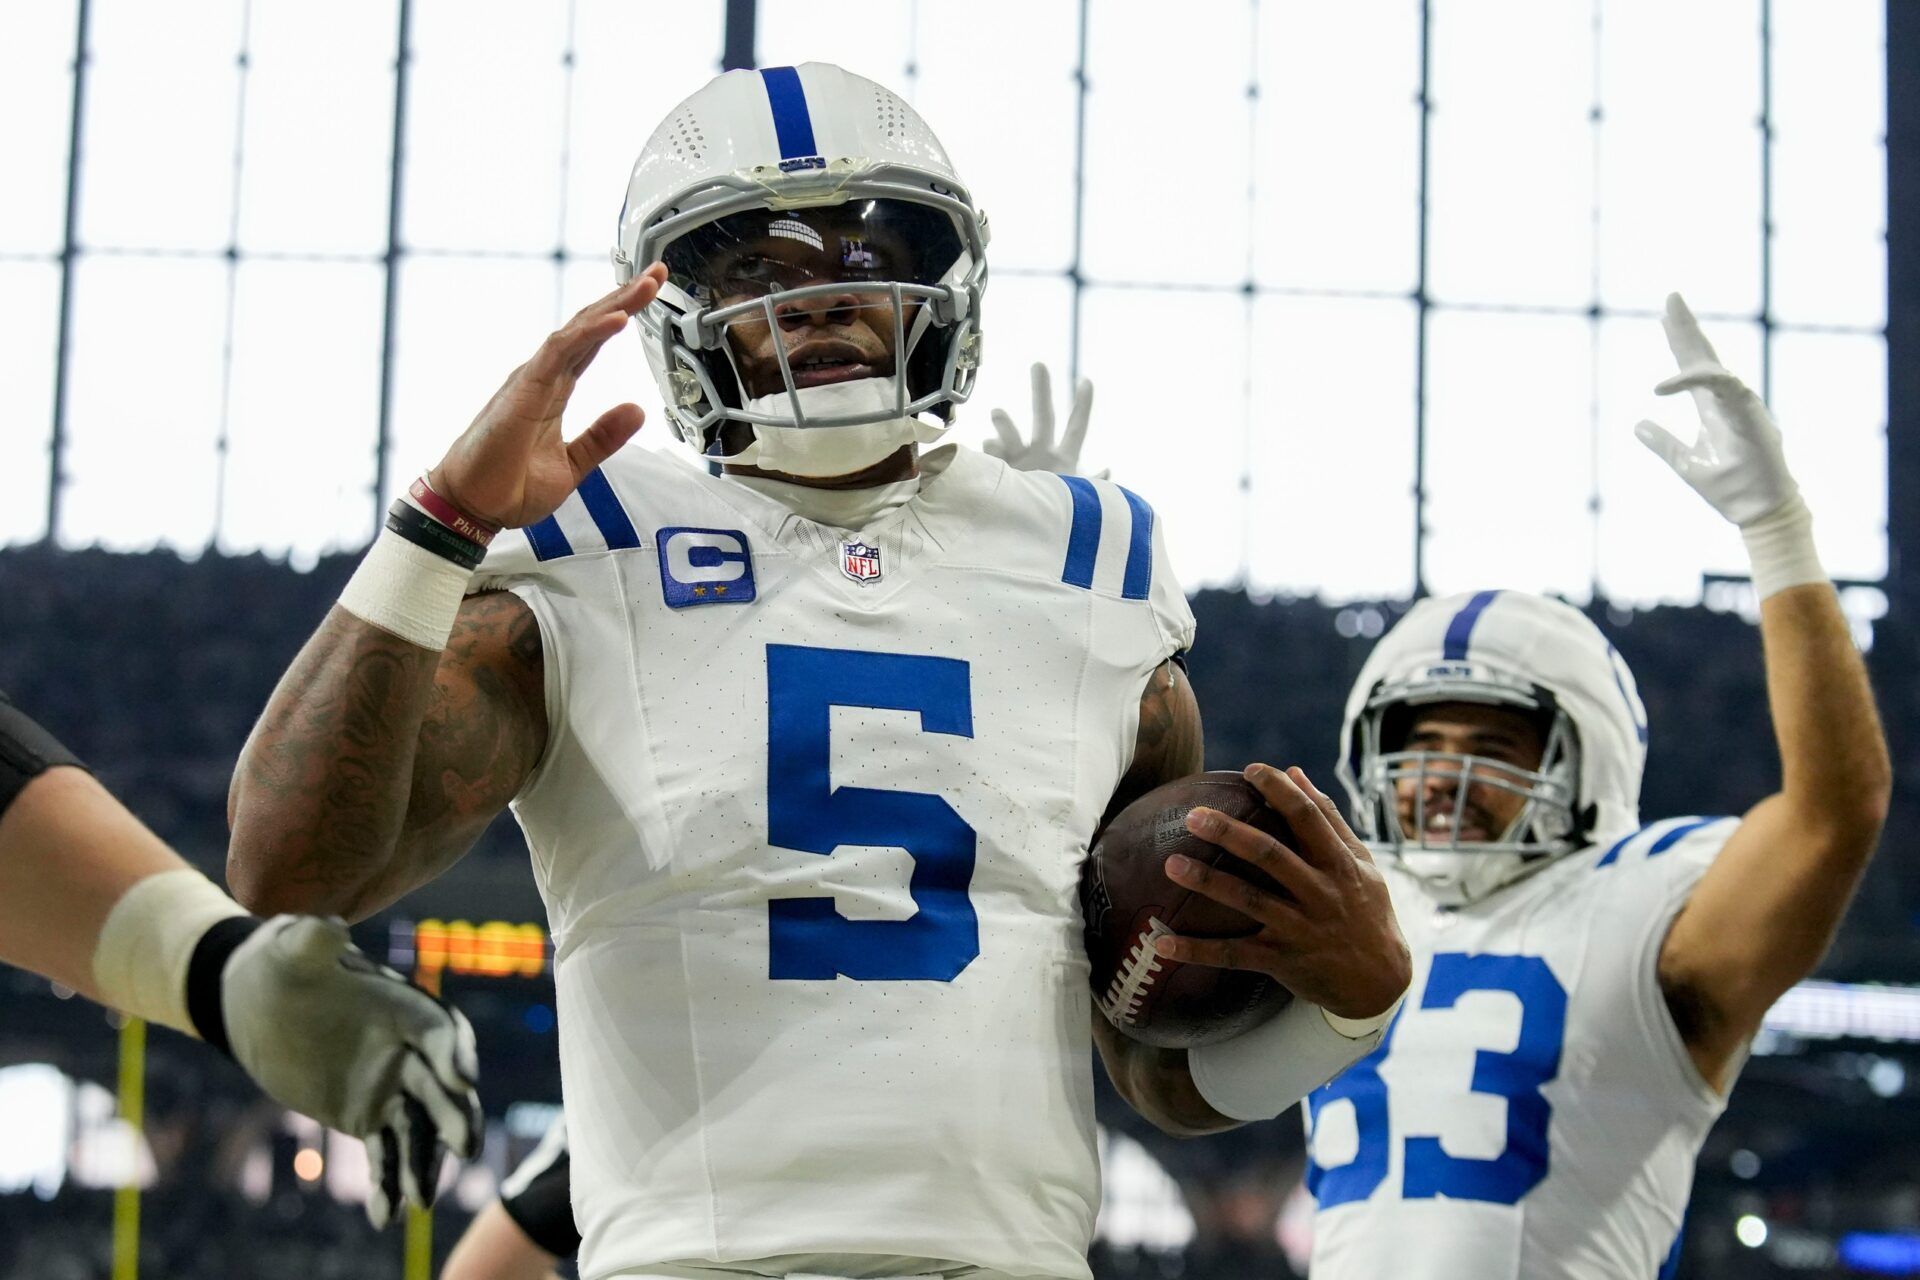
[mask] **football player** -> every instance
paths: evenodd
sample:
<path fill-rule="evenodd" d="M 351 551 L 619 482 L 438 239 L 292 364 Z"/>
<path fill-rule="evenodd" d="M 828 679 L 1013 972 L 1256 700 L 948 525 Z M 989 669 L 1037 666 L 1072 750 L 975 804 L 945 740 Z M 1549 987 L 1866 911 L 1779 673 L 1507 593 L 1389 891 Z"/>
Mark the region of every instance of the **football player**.
<path fill-rule="evenodd" d="M 1179 662 L 1194 628 L 1148 503 L 1110 483 L 1019 471 L 974 450 L 930 446 L 971 390 L 979 358 L 987 225 L 926 123 L 885 88 L 829 65 L 723 74 L 668 115 L 634 165 L 614 258 L 619 287 L 551 336 L 390 515 L 387 529 L 276 691 L 235 773 L 230 875 L 243 901 L 367 914 L 442 872 L 510 801 L 528 840 L 555 937 L 562 1066 L 582 1275 L 1086 1276 L 1097 1182 L 1077 868 L 1104 813 L 1201 764 L 1198 710 Z M 1116 1084 L 1147 1116 L 1180 1133 L 1230 1127 L 1251 1094 L 1271 1116 L 1370 1048 L 1411 973 L 1381 878 L 1295 778 L 1262 768 L 1254 782 L 1305 836 L 1302 851 L 1267 850 L 1324 882 L 1300 918 L 1326 927 L 1260 963 L 1301 997 L 1235 1057 L 1146 1049 L 1096 1024 Z M 611 408 L 569 444 L 559 422 L 577 375 L 635 317 L 675 432 L 723 475 L 669 454 L 620 448 L 642 425 L 636 405 Z"/>
<path fill-rule="evenodd" d="M 297 915 L 255 919 L 176 855 L 107 792 L 63 745 L 0 693 L 0 961 L 27 968 L 112 1007 L 203 1040 L 233 1058 L 275 1100 L 367 1142 L 374 1177 L 367 1211 L 382 1227 L 401 1198 L 430 1207 L 446 1149 L 473 1156 L 480 1136 L 473 1035 L 463 1016 L 364 957 L 339 921 Z"/>
<path fill-rule="evenodd" d="M 1649 727 L 1628 666 L 1582 613 L 1538 596 L 1502 590 L 1421 602 L 1377 645 L 1353 689 L 1342 737 L 1342 769 L 1360 833 L 1376 845 L 1417 962 L 1413 989 L 1381 1046 L 1344 1076 L 1311 1095 L 1309 1185 L 1317 1200 L 1312 1270 L 1316 1280 L 1589 1280 L 1666 1275 L 1675 1264 L 1697 1149 L 1724 1105 L 1765 1011 L 1821 960 L 1873 850 L 1889 798 L 1890 768 L 1862 660 L 1814 550 L 1809 519 L 1766 407 L 1717 357 L 1677 294 L 1663 320 L 1680 371 L 1656 390 L 1691 393 L 1703 426 L 1691 444 L 1643 421 L 1638 437 L 1742 533 L 1751 556 L 1782 789 L 1738 817 L 1685 816 L 1644 823 L 1637 809 Z"/>
<path fill-rule="evenodd" d="M 501 1185 L 499 1197 L 476 1215 L 449 1255 L 439 1280 L 555 1280 L 557 1259 L 574 1256 L 582 1240 L 573 1218 L 570 1193 L 570 1163 L 564 1118 L 557 1118 L 536 1147 Z"/>

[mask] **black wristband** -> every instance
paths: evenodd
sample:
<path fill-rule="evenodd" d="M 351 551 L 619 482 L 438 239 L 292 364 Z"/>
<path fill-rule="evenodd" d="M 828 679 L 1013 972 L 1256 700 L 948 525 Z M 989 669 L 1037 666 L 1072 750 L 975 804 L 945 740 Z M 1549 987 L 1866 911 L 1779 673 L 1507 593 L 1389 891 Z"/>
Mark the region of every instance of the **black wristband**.
<path fill-rule="evenodd" d="M 228 917 L 210 927 L 196 945 L 189 964 L 186 982 L 186 1006 L 189 1019 L 202 1040 L 229 1057 L 233 1055 L 227 1032 L 222 1003 L 222 984 L 225 965 L 232 955 L 266 921 L 250 915 Z"/>
<path fill-rule="evenodd" d="M 50 768 L 62 765 L 87 767 L 48 731 L 12 704 L 4 692 L 0 690 L 0 815 L 4 812 L 33 779 Z"/>
<path fill-rule="evenodd" d="M 484 557 L 485 547 L 467 538 L 403 500 L 396 500 L 389 510 L 384 526 L 417 546 L 470 570 L 477 568 Z"/>

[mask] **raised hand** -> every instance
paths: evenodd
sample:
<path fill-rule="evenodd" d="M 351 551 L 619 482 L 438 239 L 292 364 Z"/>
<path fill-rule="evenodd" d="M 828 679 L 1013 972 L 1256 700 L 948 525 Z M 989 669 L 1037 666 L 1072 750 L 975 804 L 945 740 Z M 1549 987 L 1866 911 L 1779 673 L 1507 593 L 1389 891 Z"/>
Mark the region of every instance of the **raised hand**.
<path fill-rule="evenodd" d="M 1635 428 L 1637 438 L 1728 520 L 1744 527 L 1780 509 L 1799 492 L 1786 463 L 1778 429 L 1761 398 L 1722 364 L 1680 294 L 1669 294 L 1662 324 L 1680 372 L 1656 385 L 1656 395 L 1690 392 L 1701 419 L 1701 430 L 1688 445 L 1654 422 L 1643 420 Z"/>
<path fill-rule="evenodd" d="M 1167 876 L 1182 886 L 1247 915 L 1261 926 L 1257 933 L 1239 938 L 1216 940 L 1164 935 L 1154 943 L 1159 955 L 1177 961 L 1266 973 L 1299 996 L 1338 1017 L 1366 1020 L 1386 1012 L 1411 983 L 1411 956 L 1397 925 L 1386 884 L 1365 847 L 1326 796 L 1296 767 L 1284 772 L 1257 763 L 1245 769 L 1245 777 L 1286 820 L 1301 846 L 1298 852 L 1253 827 L 1206 807 L 1195 807 L 1187 817 L 1187 830 L 1270 874 L 1288 893 L 1276 895 L 1238 876 L 1177 855 L 1167 859 Z"/>
<path fill-rule="evenodd" d="M 655 265 L 585 308 L 544 341 L 531 359 L 514 371 L 430 474 L 431 484 L 441 496 L 467 514 L 500 527 L 520 527 L 539 522 L 558 507 L 586 475 L 638 433 L 645 414 L 636 404 L 623 403 L 606 410 L 572 442 L 562 438 L 562 416 L 578 379 L 604 345 L 656 296 L 668 273 L 662 262 Z"/>
<path fill-rule="evenodd" d="M 1077 383 L 1065 431 L 1056 448 L 1054 440 L 1055 421 L 1049 369 L 1038 361 L 1031 366 L 1033 406 L 1033 440 L 1026 442 L 1008 413 L 995 408 L 990 415 L 999 439 L 985 443 L 984 451 L 1018 470 L 1042 470 L 1064 475 L 1076 475 L 1090 417 L 1093 399 L 1093 383 L 1085 378 Z M 1105 479 L 1109 473 L 1104 469 L 1092 478 Z"/>

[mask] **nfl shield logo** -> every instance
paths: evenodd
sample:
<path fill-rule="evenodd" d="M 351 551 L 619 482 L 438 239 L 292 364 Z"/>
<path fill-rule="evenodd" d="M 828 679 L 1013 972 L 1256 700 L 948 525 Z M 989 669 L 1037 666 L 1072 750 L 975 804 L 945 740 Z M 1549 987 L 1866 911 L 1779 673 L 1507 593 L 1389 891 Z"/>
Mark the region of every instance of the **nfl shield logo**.
<path fill-rule="evenodd" d="M 863 585 L 878 581 L 882 573 L 879 548 L 859 542 L 845 542 L 842 547 L 842 571 L 849 578 Z"/>

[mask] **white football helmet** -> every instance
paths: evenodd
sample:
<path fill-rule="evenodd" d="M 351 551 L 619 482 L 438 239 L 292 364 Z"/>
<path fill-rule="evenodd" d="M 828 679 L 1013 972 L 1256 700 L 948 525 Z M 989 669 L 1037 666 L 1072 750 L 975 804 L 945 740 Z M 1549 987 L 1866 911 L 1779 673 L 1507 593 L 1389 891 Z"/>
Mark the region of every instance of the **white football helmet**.
<path fill-rule="evenodd" d="M 612 260 L 621 283 L 656 259 L 668 262 L 670 280 L 637 319 L 676 434 L 710 458 L 809 476 L 846 475 L 882 460 L 905 444 L 936 440 L 974 385 L 980 352 L 979 316 L 986 279 L 987 225 L 936 137 L 912 107 L 884 87 L 831 64 L 811 64 L 723 73 L 674 109 L 647 142 L 632 171 Z M 872 366 L 844 353 L 822 355 L 817 369 L 790 361 L 780 327 L 857 308 L 892 328 L 892 368 Z M 781 386 L 770 394 L 752 394 L 728 329 L 737 325 L 769 327 Z M 723 426 L 747 423 L 754 441 L 731 454 L 720 454 Z"/>
<path fill-rule="evenodd" d="M 1476 900 L 1604 833 L 1637 827 L 1639 796 L 1646 755 L 1647 720 L 1632 674 L 1619 654 L 1589 619 L 1569 605 L 1528 592 L 1487 591 L 1419 602 L 1374 648 L 1350 694 L 1343 724 L 1338 774 L 1351 798 L 1356 832 L 1377 852 L 1396 859 L 1441 901 L 1456 905 Z M 1535 717 L 1544 745 L 1541 762 L 1532 771 L 1478 755 L 1403 749 L 1416 707 L 1450 701 L 1509 707 Z M 1487 840 L 1462 841 L 1457 829 L 1472 787 L 1500 789 L 1527 799 L 1506 830 Z M 1401 822 L 1397 796 L 1401 785 L 1412 785 L 1415 807 L 1412 831 Z M 1450 822 L 1426 811 L 1430 791 L 1451 791 Z"/>

